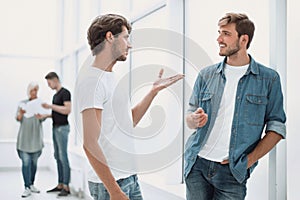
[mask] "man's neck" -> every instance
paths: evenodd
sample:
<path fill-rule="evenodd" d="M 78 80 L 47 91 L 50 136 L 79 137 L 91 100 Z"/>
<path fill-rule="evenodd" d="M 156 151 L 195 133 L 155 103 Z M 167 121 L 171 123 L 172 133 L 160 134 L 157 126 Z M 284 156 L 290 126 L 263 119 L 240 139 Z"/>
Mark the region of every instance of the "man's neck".
<path fill-rule="evenodd" d="M 62 87 L 60 83 L 58 83 L 56 89 L 55 87 L 56 92 L 60 91 Z"/>
<path fill-rule="evenodd" d="M 226 62 L 228 65 L 235 66 L 242 66 L 246 65 L 250 63 L 250 58 L 248 54 L 246 53 L 248 52 L 238 52 L 235 54 L 227 57 Z"/>
<path fill-rule="evenodd" d="M 109 55 L 104 52 L 103 53 L 99 53 L 99 54 L 95 56 L 95 59 L 92 65 L 93 66 L 100 69 L 104 71 L 111 72 L 112 72 L 113 66 L 115 65 L 116 61 L 117 60 L 112 59 L 110 55 Z"/>

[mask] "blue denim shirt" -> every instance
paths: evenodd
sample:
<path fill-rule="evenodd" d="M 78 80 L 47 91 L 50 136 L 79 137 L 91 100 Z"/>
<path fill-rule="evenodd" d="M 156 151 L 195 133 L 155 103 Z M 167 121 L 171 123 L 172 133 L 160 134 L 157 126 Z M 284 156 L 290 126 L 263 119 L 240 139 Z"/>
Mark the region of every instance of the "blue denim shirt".
<path fill-rule="evenodd" d="M 285 124 L 286 118 L 283 106 L 283 97 L 281 87 L 280 78 L 277 72 L 258 63 L 250 56 L 250 64 L 244 76 L 239 81 L 237 88 L 235 100 L 235 107 L 233 120 L 232 124 L 229 151 L 229 164 L 231 172 L 238 182 L 242 182 L 246 180 L 257 164 L 257 162 L 247 170 L 247 155 L 254 150 L 261 138 L 264 128 L 266 132 L 273 131 L 285 138 L 286 134 L 286 129 Z M 189 138 L 186 144 L 185 159 L 185 177 L 187 177 L 193 166 L 200 150 L 204 145 L 210 133 L 215 122 L 226 82 L 226 78 L 224 72 L 224 68 L 226 61 L 226 57 L 223 62 L 207 67 L 201 70 L 194 85 L 193 92 L 189 102 L 190 106 L 188 112 L 194 112 L 198 107 L 202 107 L 208 115 L 208 121 L 205 126 L 197 129 Z"/>

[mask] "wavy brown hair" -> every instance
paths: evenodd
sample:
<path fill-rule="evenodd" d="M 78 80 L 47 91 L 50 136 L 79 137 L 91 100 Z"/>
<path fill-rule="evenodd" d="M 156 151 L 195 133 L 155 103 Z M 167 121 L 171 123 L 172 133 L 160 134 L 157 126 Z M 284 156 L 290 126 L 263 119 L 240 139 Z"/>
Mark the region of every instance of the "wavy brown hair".
<path fill-rule="evenodd" d="M 106 33 L 110 31 L 114 36 L 116 36 L 120 33 L 122 32 L 122 27 L 124 26 L 128 29 L 128 33 L 130 33 L 132 28 L 131 25 L 126 18 L 120 15 L 114 14 L 108 14 L 100 16 L 99 16 L 93 21 L 88 30 L 87 35 L 88 42 L 93 55 L 97 55 L 103 48 L 105 41 Z"/>

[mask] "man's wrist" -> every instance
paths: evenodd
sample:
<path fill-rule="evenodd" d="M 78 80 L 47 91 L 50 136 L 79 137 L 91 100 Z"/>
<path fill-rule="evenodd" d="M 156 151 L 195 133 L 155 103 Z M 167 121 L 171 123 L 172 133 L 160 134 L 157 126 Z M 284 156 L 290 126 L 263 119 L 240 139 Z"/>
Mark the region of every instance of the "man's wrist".
<path fill-rule="evenodd" d="M 109 196 L 112 196 L 123 192 L 117 183 L 115 181 L 115 184 L 109 188 L 107 189 L 109 194 L 111 195 Z"/>
<path fill-rule="evenodd" d="M 247 168 L 251 167 L 253 165 L 254 161 L 253 160 L 251 152 L 249 155 L 248 153 L 247 160 L 248 158 L 247 163 Z"/>
<path fill-rule="evenodd" d="M 154 90 L 156 89 L 151 89 L 151 91 L 149 93 L 150 96 L 154 98 L 158 93 L 160 91 Z"/>

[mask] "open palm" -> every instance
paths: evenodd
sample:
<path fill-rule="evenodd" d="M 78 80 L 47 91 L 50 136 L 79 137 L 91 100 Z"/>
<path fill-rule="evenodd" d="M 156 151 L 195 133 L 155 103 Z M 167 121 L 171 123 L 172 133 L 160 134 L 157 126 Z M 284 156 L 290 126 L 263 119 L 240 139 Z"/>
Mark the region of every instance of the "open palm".
<path fill-rule="evenodd" d="M 178 74 L 170 77 L 164 78 L 162 78 L 162 76 L 164 71 L 162 68 L 159 73 L 158 79 L 153 83 L 153 91 L 154 89 L 157 93 L 158 92 L 163 89 L 175 83 L 179 80 L 180 80 L 185 76 L 182 74 Z"/>

